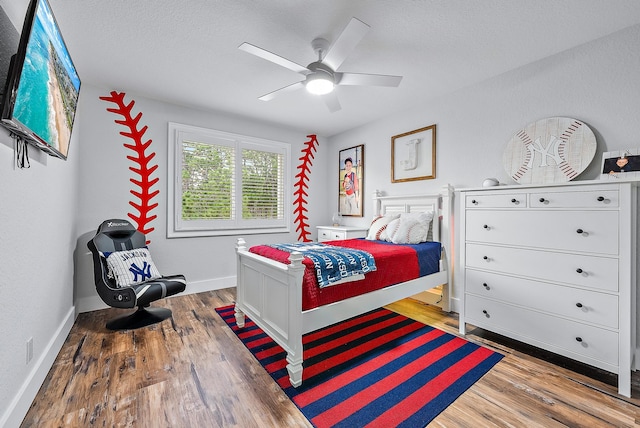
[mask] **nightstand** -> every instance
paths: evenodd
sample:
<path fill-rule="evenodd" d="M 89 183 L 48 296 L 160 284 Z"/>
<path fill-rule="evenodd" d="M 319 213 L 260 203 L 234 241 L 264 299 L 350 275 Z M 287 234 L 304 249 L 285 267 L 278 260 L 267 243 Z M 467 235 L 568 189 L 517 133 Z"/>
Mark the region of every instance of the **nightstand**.
<path fill-rule="evenodd" d="M 340 240 L 356 238 L 362 238 L 367 236 L 368 228 L 352 226 L 317 226 L 318 232 L 318 242 L 321 242 L 333 240 Z"/>

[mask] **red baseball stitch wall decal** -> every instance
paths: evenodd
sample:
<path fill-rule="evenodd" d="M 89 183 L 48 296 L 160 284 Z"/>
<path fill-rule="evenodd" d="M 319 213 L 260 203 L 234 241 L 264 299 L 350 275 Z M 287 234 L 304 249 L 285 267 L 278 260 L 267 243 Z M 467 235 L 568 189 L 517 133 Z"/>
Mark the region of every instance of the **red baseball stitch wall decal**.
<path fill-rule="evenodd" d="M 129 218 L 136 222 L 138 230 L 148 236 L 155 228 L 150 226 L 151 222 L 158 217 L 149 213 L 159 205 L 150 201 L 159 194 L 159 190 L 150 189 L 160 180 L 156 177 L 150 178 L 159 165 L 150 163 L 156 154 L 155 152 L 145 153 L 153 141 L 149 139 L 143 142 L 144 135 L 148 128 L 146 125 L 139 128 L 139 122 L 142 116 L 140 111 L 134 118 L 131 111 L 136 101 L 131 101 L 126 105 L 124 101 L 125 93 L 112 91 L 108 97 L 98 97 L 102 100 L 115 103 L 117 108 L 107 108 L 107 111 L 123 116 L 121 120 L 115 119 L 115 123 L 123 126 L 128 129 L 119 133 L 132 140 L 131 144 L 124 143 L 124 147 L 133 151 L 135 153 L 126 157 L 136 165 L 128 167 L 139 178 L 131 178 L 130 182 L 137 186 L 129 192 L 137 199 L 128 202 L 138 213 L 127 213 Z M 147 238 L 147 244 L 151 241 Z"/>
<path fill-rule="evenodd" d="M 305 147 L 302 151 L 303 156 L 298 159 L 303 162 L 296 168 L 300 171 L 295 176 L 297 180 L 294 185 L 294 214 L 295 216 L 294 221 L 297 225 L 296 230 L 298 233 L 298 241 L 304 242 L 308 242 L 312 241 L 309 237 L 310 233 L 307 229 L 309 225 L 307 222 L 308 218 L 305 213 L 307 212 L 306 205 L 307 201 L 306 198 L 308 195 L 305 189 L 308 188 L 308 183 L 310 170 L 318 142 L 315 134 L 307 136 L 310 140 L 304 143 Z"/>

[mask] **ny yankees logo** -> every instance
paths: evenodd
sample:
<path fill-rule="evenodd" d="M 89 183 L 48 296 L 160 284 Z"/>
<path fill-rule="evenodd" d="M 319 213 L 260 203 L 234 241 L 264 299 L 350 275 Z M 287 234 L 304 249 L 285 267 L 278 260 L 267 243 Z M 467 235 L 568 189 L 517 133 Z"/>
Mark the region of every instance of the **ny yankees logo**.
<path fill-rule="evenodd" d="M 531 169 L 533 166 L 533 162 L 535 157 L 535 153 L 539 153 L 542 157 L 540 164 L 541 167 L 548 167 L 547 158 L 552 158 L 557 166 L 564 160 L 560 154 L 560 150 L 561 144 L 565 143 L 565 141 L 558 138 L 552 134 L 549 144 L 544 148 L 541 142 L 541 138 L 537 138 L 533 144 L 527 144 L 526 147 L 530 154 L 526 167 Z M 552 153 L 549 152 L 553 149 Z"/>
<path fill-rule="evenodd" d="M 150 271 L 151 265 L 144 260 L 142 268 L 138 267 L 134 262 L 128 270 L 133 273 L 134 277 L 134 282 L 138 282 L 138 275 L 140 275 L 140 281 L 144 281 L 146 279 L 151 278 L 151 273 Z"/>

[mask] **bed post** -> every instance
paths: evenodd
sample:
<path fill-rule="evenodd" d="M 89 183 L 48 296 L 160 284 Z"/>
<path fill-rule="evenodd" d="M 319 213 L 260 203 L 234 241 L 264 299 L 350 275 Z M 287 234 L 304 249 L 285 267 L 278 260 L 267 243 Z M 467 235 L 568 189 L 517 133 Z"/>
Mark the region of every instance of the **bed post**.
<path fill-rule="evenodd" d="M 242 304 L 244 300 L 244 287 L 239 286 L 243 283 L 243 271 L 239 253 L 241 251 L 246 251 L 246 241 L 242 238 L 238 238 L 236 245 L 237 270 L 236 285 L 236 289 L 237 291 L 236 296 L 235 315 L 236 323 L 239 328 L 243 328 L 245 324 L 245 315 L 239 308 L 238 302 Z"/>
<path fill-rule="evenodd" d="M 442 310 L 446 312 L 451 312 L 451 302 L 453 282 L 454 268 L 453 246 L 455 241 L 453 236 L 454 232 L 453 227 L 453 201 L 454 193 L 452 184 L 447 184 L 443 186 L 441 193 L 442 195 L 442 205 L 441 210 L 442 214 L 442 218 L 440 234 L 440 240 L 443 245 L 443 261 L 447 274 L 447 285 L 443 287 L 442 306 Z"/>
<path fill-rule="evenodd" d="M 381 191 L 376 189 L 373 193 L 373 201 L 374 205 L 373 208 L 373 214 L 372 218 L 374 218 L 381 214 L 381 201 L 380 199 L 381 195 Z"/>
<path fill-rule="evenodd" d="M 303 348 L 302 339 L 303 329 L 302 306 L 302 277 L 305 267 L 303 263 L 304 256 L 298 252 L 292 252 L 289 257 L 289 277 L 288 291 L 289 300 L 288 304 L 289 308 L 289 322 L 287 342 L 288 346 L 286 360 L 288 364 L 286 366 L 292 386 L 297 387 L 302 384 L 303 360 Z"/>

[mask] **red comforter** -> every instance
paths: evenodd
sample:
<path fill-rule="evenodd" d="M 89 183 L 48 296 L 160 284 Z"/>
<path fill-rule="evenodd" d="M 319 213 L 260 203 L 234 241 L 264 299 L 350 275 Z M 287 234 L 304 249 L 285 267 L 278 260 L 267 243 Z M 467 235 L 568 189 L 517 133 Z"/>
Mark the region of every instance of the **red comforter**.
<path fill-rule="evenodd" d="M 344 240 L 323 242 L 325 244 L 359 249 L 371 253 L 375 259 L 377 270 L 366 274 L 366 279 L 320 288 L 317 284 L 313 262 L 305 257 L 303 261 L 306 267 L 303 280 L 302 301 L 302 309 L 306 310 L 342 300 L 416 278 L 420 277 L 420 269 L 415 250 L 407 246 L 383 244 L 373 241 L 361 239 Z M 276 261 L 288 264 L 290 253 L 266 245 L 252 246 L 249 251 Z"/>

